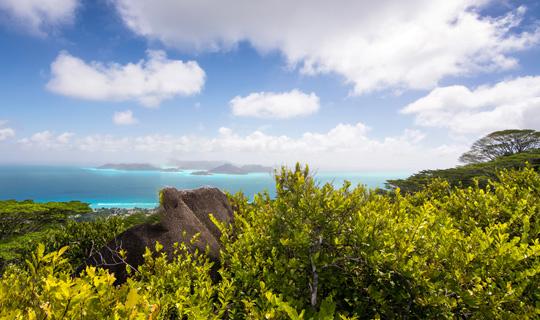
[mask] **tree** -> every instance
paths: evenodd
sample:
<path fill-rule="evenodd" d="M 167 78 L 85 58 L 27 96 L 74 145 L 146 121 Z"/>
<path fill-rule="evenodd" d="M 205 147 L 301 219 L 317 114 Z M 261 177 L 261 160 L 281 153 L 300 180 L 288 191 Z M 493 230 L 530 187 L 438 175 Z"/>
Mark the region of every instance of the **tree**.
<path fill-rule="evenodd" d="M 481 187 L 487 186 L 489 180 L 498 180 L 498 174 L 500 170 L 507 169 L 520 169 L 528 167 L 540 172 L 540 149 L 535 149 L 508 156 L 502 156 L 494 160 L 484 162 L 467 164 L 446 169 L 424 170 L 416 173 L 405 179 L 386 180 L 386 185 L 387 189 L 394 189 L 398 188 L 405 193 L 412 193 L 417 192 L 425 188 L 435 179 L 442 179 L 448 182 L 452 187 L 469 187 L 477 184 Z"/>
<path fill-rule="evenodd" d="M 93 211 L 88 204 L 77 201 L 63 202 L 57 202 L 37 203 L 31 200 L 20 201 L 12 200 L 4 200 L 0 202 L 0 240 L 4 240 L 12 236 L 21 235 L 40 230 L 50 226 L 54 226 L 65 222 L 69 217 L 74 215 L 91 213 Z"/>
<path fill-rule="evenodd" d="M 463 154 L 459 159 L 461 162 L 470 164 L 473 163 L 479 163 L 494 160 L 502 156 L 507 156 L 535 149 L 540 148 L 540 132 L 531 129 L 521 130 L 517 130 L 513 129 L 493 132 L 474 142 L 470 150 Z"/>

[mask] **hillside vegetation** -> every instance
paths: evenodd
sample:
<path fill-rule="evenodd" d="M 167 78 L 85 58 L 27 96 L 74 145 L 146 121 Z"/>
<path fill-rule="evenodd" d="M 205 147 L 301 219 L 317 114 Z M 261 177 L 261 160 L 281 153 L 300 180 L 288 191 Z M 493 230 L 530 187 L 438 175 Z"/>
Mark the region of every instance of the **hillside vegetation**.
<path fill-rule="evenodd" d="M 55 224 L 65 222 L 68 217 L 79 214 L 91 213 L 92 211 L 88 204 L 77 201 L 65 202 L 58 202 L 36 203 L 31 200 L 22 201 L 8 200 L 0 201 L 0 241 L 15 235 L 20 235 L 46 228 Z"/>
<path fill-rule="evenodd" d="M 452 186 L 470 187 L 477 183 L 482 187 L 487 186 L 489 180 L 497 179 L 499 171 L 503 169 L 518 169 L 523 168 L 528 165 L 536 170 L 540 169 L 540 149 L 536 149 L 525 152 L 506 156 L 501 156 L 493 160 L 464 165 L 449 169 L 429 170 L 423 170 L 405 179 L 388 180 L 386 184 L 390 189 L 400 188 L 402 192 L 416 192 L 426 187 L 433 179 L 438 178 L 446 180 Z"/>
<path fill-rule="evenodd" d="M 451 186 L 468 187 L 477 184 L 482 187 L 487 186 L 489 180 L 497 179 L 499 171 L 503 169 L 518 169 L 529 166 L 537 170 L 540 168 L 540 132 L 529 129 L 509 129 L 490 133 L 474 142 L 468 151 L 462 154 L 458 159 L 466 165 L 448 169 L 430 170 L 423 170 L 405 179 L 387 180 L 386 188 L 394 189 L 398 188 L 403 192 L 415 192 L 424 188 L 434 179 L 438 178 L 446 180 Z"/>
<path fill-rule="evenodd" d="M 130 227 L 155 218 L 144 213 L 139 213 L 127 216 L 111 216 L 109 210 L 93 211 L 88 204 L 77 201 L 63 202 L 53 202 L 39 203 L 29 200 L 20 201 L 12 200 L 0 201 L 0 274 L 7 264 L 22 263 L 39 242 L 46 244 L 48 250 L 58 250 L 64 245 L 71 245 L 68 255 L 72 264 L 81 263 L 93 250 L 97 250 L 104 245 L 116 235 Z"/>
<path fill-rule="evenodd" d="M 240 193 L 229 198 L 236 212 L 234 223 L 228 226 L 218 225 L 223 232 L 220 276 L 218 280 L 210 278 L 211 264 L 203 252 L 189 253 L 183 243 L 178 246 L 178 257 L 169 263 L 163 255 L 147 252 L 145 263 L 121 286 L 113 286 L 114 276 L 101 269 L 89 267 L 77 277 L 72 277 L 76 265 L 70 257 L 71 246 L 64 246 L 58 237 L 54 246 L 45 243 L 36 247 L 26 262 L 8 266 L 0 280 L 0 318 L 21 319 L 65 318 L 88 319 L 406 319 L 537 319 L 540 315 L 540 176 L 534 169 L 504 170 L 482 187 L 474 183 L 467 187 L 456 187 L 440 179 L 432 181 L 416 193 L 405 193 L 395 190 L 388 194 L 381 194 L 347 184 L 337 189 L 330 184 L 318 185 L 307 168 L 297 166 L 294 170 L 283 169 L 276 174 L 276 198 L 262 192 L 252 202 Z M 151 250 L 160 251 L 160 244 Z"/>

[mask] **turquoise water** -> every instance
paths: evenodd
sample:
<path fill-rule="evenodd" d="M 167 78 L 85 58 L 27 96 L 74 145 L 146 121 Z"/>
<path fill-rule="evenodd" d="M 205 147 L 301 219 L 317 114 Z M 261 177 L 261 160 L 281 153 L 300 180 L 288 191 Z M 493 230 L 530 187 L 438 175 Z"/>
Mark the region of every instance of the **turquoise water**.
<path fill-rule="evenodd" d="M 19 200 L 30 199 L 41 202 L 48 201 L 61 201 L 78 200 L 89 203 L 95 208 L 117 207 L 122 208 L 152 208 L 157 205 L 159 189 L 169 186 L 184 189 L 189 189 L 205 186 L 214 186 L 230 192 L 242 191 L 250 198 L 256 193 L 268 190 L 271 194 L 275 193 L 273 175 L 265 173 L 256 173 L 245 175 L 235 175 L 219 174 L 208 176 L 200 176 L 190 175 L 190 171 L 175 172 L 102 170 L 89 168 L 34 166 L 0 166 L 0 199 L 15 199 Z M 322 183 L 331 182 L 338 186 L 347 180 L 354 184 L 362 184 L 372 188 L 379 187 L 384 187 L 384 183 L 387 179 L 402 178 L 410 174 L 403 172 L 316 172 L 316 179 Z"/>

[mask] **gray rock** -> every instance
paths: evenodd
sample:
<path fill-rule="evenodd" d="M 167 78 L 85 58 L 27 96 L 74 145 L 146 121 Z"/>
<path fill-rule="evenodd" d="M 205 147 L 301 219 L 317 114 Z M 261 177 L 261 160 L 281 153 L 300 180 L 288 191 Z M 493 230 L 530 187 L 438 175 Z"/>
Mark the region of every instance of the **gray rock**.
<path fill-rule="evenodd" d="M 142 255 L 147 247 L 154 250 L 156 241 L 163 245 L 163 251 L 167 253 L 168 257 L 172 259 L 174 252 L 174 243 L 187 243 L 189 250 L 207 251 L 209 258 L 217 265 L 219 261 L 220 244 L 219 240 L 221 235 L 219 230 L 210 219 L 209 214 L 213 215 L 219 221 L 230 223 L 233 218 L 233 212 L 225 194 L 216 188 L 203 188 L 192 190 L 177 190 L 173 188 L 167 188 L 162 190 L 160 214 L 162 220 L 156 224 L 144 224 L 133 227 L 118 236 L 105 247 L 87 259 L 86 263 L 76 271 L 81 272 L 86 265 L 102 266 L 115 274 L 117 284 L 125 282 L 127 278 L 126 263 L 130 266 L 136 268 L 144 262 Z M 120 248 L 128 253 L 124 260 L 120 258 L 117 252 Z M 195 234 L 200 234 L 195 243 L 189 243 Z"/>

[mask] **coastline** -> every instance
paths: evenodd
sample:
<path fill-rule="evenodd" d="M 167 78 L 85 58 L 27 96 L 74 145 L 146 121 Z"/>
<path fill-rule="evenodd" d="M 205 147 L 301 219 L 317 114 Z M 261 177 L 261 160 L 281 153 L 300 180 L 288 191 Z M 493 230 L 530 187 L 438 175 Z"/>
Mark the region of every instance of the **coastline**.
<path fill-rule="evenodd" d="M 275 193 L 275 183 L 272 173 L 225 174 L 219 173 L 208 175 L 194 175 L 190 173 L 201 170 L 192 170 L 186 169 L 180 172 L 140 170 L 98 169 L 89 167 L 61 166 L 0 166 L 0 199 L 13 199 L 20 200 L 31 199 L 37 202 L 62 201 L 78 200 L 89 204 L 93 209 L 110 208 L 131 209 L 135 208 L 150 209 L 157 207 L 159 190 L 168 186 L 180 189 L 193 189 L 204 186 L 212 186 L 231 193 L 242 192 L 249 198 L 260 192 L 268 191 L 272 197 Z M 370 188 L 383 187 L 385 180 L 406 177 L 411 173 L 400 171 L 316 171 L 315 175 L 320 183 L 331 183 L 337 186 L 342 186 L 344 179 L 350 181 L 352 185 L 363 184 Z"/>

